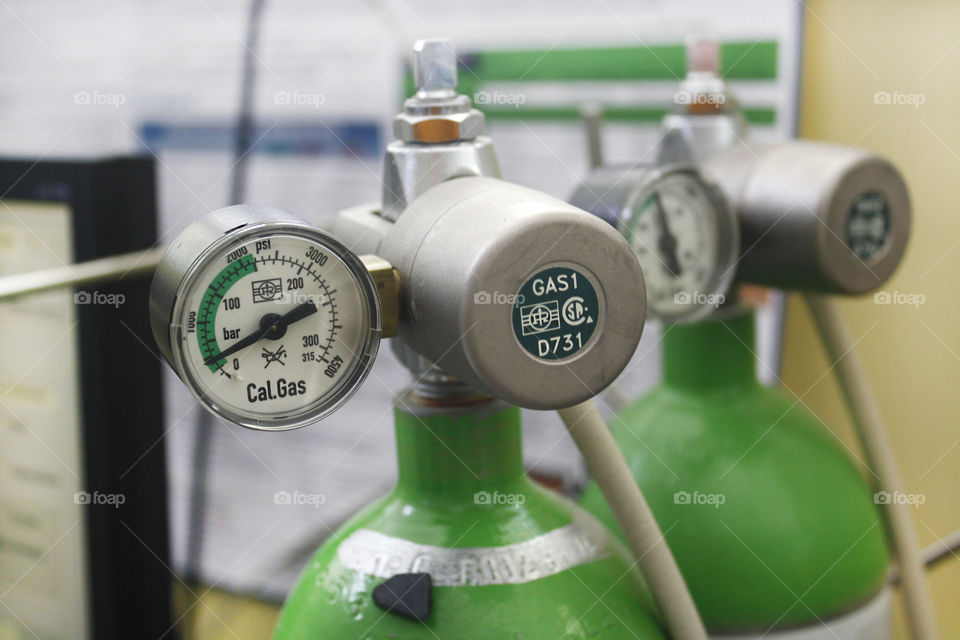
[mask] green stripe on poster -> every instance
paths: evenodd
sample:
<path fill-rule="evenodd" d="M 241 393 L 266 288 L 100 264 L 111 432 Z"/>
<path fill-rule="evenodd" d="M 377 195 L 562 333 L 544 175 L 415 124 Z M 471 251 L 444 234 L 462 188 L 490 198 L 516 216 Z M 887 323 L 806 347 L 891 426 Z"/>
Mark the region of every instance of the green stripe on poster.
<path fill-rule="evenodd" d="M 463 73 L 463 78 L 478 82 L 497 81 L 616 80 L 678 80 L 686 74 L 686 52 L 684 46 L 679 44 L 645 47 L 616 47 L 506 51 L 487 51 L 465 56 L 463 60 L 468 68 Z M 721 44 L 722 75 L 729 79 L 769 80 L 777 78 L 777 41 L 759 41 L 755 42 L 733 42 Z"/>
<path fill-rule="evenodd" d="M 685 71 L 685 49 L 681 44 L 647 48 L 635 47 L 564 49 L 515 51 L 489 51 L 476 54 L 472 60 L 468 57 L 465 61 L 469 69 L 463 73 L 464 79 L 484 81 L 529 81 L 588 80 L 638 80 L 642 79 L 675 80 L 682 78 Z M 472 78 L 471 69 L 477 77 Z"/>
<path fill-rule="evenodd" d="M 473 97 L 488 82 L 653 81 L 676 80 L 685 74 L 686 51 L 684 46 L 680 44 L 645 47 L 604 47 L 565 49 L 465 52 L 460 56 L 459 92 Z M 776 79 L 778 47 L 776 40 L 750 42 L 729 42 L 721 44 L 723 76 L 728 79 L 767 81 Z M 576 107 L 488 107 L 477 105 L 493 120 L 575 120 L 580 117 Z M 611 121 L 638 122 L 657 122 L 667 113 L 666 108 L 606 108 L 605 117 Z M 776 110 L 771 108 L 744 109 L 748 121 L 754 124 L 768 125 L 776 123 Z M 406 96 L 414 92 L 412 76 L 408 71 L 405 78 Z"/>
<path fill-rule="evenodd" d="M 490 121 L 522 121 L 564 121 L 577 120 L 581 117 L 578 109 L 571 107 L 479 107 Z M 614 122 L 658 122 L 668 113 L 668 109 L 652 108 L 634 108 L 615 107 L 604 109 L 604 120 Z M 755 125 L 773 125 L 776 121 L 776 111 L 771 108 L 744 108 L 743 112 L 748 121 Z"/>
<path fill-rule="evenodd" d="M 733 80 L 772 80 L 777 78 L 778 46 L 777 41 L 758 41 L 749 43 L 737 42 L 725 43 L 721 45 L 722 69 L 723 77 Z"/>
<path fill-rule="evenodd" d="M 460 83 L 462 92 L 469 95 L 479 83 L 499 81 L 642 80 L 676 80 L 685 76 L 686 62 L 685 46 L 677 44 L 646 47 L 606 47 L 563 49 L 466 52 L 461 55 Z M 725 78 L 733 80 L 773 80 L 777 78 L 778 43 L 774 41 L 721 43 L 722 73 Z M 407 96 L 413 91 L 412 78 L 408 72 L 406 79 Z"/>

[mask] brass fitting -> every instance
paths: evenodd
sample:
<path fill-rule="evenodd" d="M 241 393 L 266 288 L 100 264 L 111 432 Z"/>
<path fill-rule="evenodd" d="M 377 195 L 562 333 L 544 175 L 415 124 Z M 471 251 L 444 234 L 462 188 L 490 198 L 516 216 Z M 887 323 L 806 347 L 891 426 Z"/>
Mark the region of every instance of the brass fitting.
<path fill-rule="evenodd" d="M 397 335 L 399 320 L 400 279 L 396 269 L 387 261 L 375 255 L 363 255 L 358 256 L 374 280 L 380 300 L 382 324 L 382 338 L 390 338 Z"/>

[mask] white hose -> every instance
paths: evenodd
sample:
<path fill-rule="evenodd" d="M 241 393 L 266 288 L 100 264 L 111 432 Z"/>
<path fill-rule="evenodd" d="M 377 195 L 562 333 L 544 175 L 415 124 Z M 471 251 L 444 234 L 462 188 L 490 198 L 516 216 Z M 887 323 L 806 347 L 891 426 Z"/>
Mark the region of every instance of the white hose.
<path fill-rule="evenodd" d="M 903 493 L 903 484 L 878 406 L 871 392 L 861 361 L 852 348 L 853 343 L 835 304 L 821 295 L 805 294 L 804 298 L 828 355 L 835 368 L 838 382 L 868 461 L 878 477 L 877 489 L 892 494 Z M 909 506 L 890 499 L 883 505 L 888 530 L 899 566 L 903 596 L 911 637 L 917 640 L 934 640 L 936 636 L 935 616 L 924 572 L 925 565 L 910 518 Z"/>
<path fill-rule="evenodd" d="M 934 568 L 941 563 L 951 558 L 960 560 L 958 553 L 960 550 L 960 530 L 957 530 L 945 537 L 938 540 L 922 550 L 921 554 L 924 564 L 928 570 Z M 889 577 L 891 584 L 896 585 L 900 583 L 900 570 L 895 566 L 891 568 Z"/>
<path fill-rule="evenodd" d="M 955 559 L 960 559 L 956 551 L 960 550 L 960 530 L 957 530 L 927 547 L 922 552 L 923 562 L 927 568 L 931 568 L 951 557 Z"/>
<path fill-rule="evenodd" d="M 648 505 L 594 403 L 590 400 L 558 412 L 585 460 L 589 470 L 601 490 L 647 581 L 663 615 L 672 640 L 707 640 L 708 636 L 692 598 L 674 558 Z"/>

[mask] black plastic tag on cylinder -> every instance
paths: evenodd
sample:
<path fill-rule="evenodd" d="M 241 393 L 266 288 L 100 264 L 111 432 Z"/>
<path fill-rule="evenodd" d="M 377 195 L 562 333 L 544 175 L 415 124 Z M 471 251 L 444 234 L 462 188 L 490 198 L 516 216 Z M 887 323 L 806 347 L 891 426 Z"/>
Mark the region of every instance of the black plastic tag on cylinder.
<path fill-rule="evenodd" d="M 394 575 L 376 587 L 373 592 L 374 603 L 383 610 L 417 621 L 425 621 L 430 613 L 432 605 L 432 581 L 429 573 L 406 573 Z"/>

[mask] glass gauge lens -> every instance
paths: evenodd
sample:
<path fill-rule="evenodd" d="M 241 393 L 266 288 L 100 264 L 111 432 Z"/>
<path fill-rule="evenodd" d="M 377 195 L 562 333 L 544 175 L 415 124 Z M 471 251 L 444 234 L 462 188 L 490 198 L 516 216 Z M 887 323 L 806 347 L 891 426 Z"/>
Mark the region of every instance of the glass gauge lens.
<path fill-rule="evenodd" d="M 360 260 L 329 235 L 307 226 L 266 224 L 227 234 L 195 261 L 180 285 L 171 317 L 170 344 L 175 368 L 197 397 L 217 414 L 233 422 L 256 429 L 288 429 L 312 423 L 333 411 L 352 394 L 372 366 L 380 336 L 380 310 L 375 285 Z"/>
<path fill-rule="evenodd" d="M 704 315 L 723 302 L 723 295 L 733 275 L 733 228 L 728 211 L 715 193 L 691 171 L 676 171 L 658 177 L 637 193 L 625 212 L 623 232 L 635 251 L 645 276 L 648 298 L 648 309 L 652 315 L 667 320 L 688 319 Z"/>

